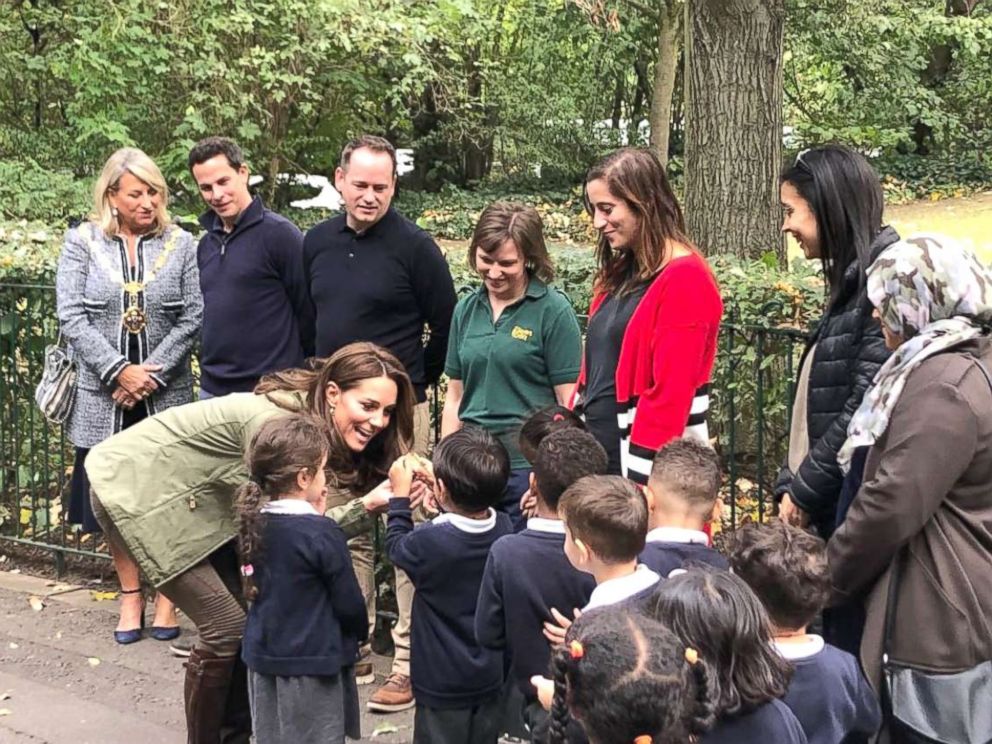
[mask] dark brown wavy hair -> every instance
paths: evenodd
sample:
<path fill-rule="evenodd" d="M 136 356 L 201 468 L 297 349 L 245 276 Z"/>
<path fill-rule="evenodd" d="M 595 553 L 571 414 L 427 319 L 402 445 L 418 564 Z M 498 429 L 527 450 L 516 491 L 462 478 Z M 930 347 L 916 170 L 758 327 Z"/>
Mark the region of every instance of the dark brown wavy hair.
<path fill-rule="evenodd" d="M 323 420 L 309 413 L 297 413 L 271 418 L 264 422 L 252 437 L 244 459 L 250 480 L 237 489 L 235 496 L 235 512 L 238 531 L 238 542 L 245 597 L 250 600 L 257 599 L 258 591 L 254 578 L 254 564 L 261 552 L 263 519 L 260 511 L 267 502 L 298 491 L 297 475 L 303 470 L 314 477 L 329 449 L 330 428 Z"/>
<path fill-rule="evenodd" d="M 684 244 L 687 248 L 695 249 L 687 235 L 683 213 L 668 180 L 665 170 L 655 154 L 648 150 L 637 148 L 623 148 L 608 155 L 589 170 L 585 180 L 584 199 L 587 210 L 591 216 L 595 210 L 588 197 L 588 184 L 595 180 L 604 180 L 611 195 L 625 203 L 638 219 L 637 237 L 633 245 L 623 250 L 614 250 L 603 236 L 599 237 L 597 248 L 599 268 L 595 284 L 596 291 L 622 294 L 653 277 L 671 252 L 673 244 Z"/>
<path fill-rule="evenodd" d="M 397 458 L 411 449 L 413 437 L 413 409 L 415 402 L 414 389 L 401 363 L 388 351 L 372 343 L 358 342 L 343 347 L 328 358 L 312 359 L 306 369 L 292 369 L 264 376 L 255 388 L 255 394 L 265 394 L 277 405 L 287 407 L 274 393 L 284 391 L 304 393 L 310 411 L 329 423 L 330 447 L 327 466 L 328 481 L 331 485 L 345 487 L 353 491 L 366 490 L 386 478 L 390 466 Z M 342 392 L 355 388 L 365 380 L 386 376 L 396 384 L 398 392 L 395 410 L 387 427 L 373 438 L 363 452 L 355 453 L 350 450 L 333 424 L 326 393 L 329 383 L 335 383 Z"/>

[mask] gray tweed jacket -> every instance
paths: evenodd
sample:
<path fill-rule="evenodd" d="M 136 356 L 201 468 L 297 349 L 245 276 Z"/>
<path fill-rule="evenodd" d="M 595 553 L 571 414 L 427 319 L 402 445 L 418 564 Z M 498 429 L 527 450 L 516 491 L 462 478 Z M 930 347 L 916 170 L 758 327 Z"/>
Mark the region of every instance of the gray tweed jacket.
<path fill-rule="evenodd" d="M 58 266 L 56 282 L 57 308 L 61 329 L 78 369 L 77 396 L 65 430 L 75 446 L 89 448 L 122 429 L 123 411 L 111 398 L 117 376 L 128 363 L 129 333 L 121 323 L 129 299 L 122 285 L 130 279 L 126 249 L 121 238 L 106 236 L 99 227 L 87 221 L 67 232 Z M 137 280 L 147 282 L 137 300 L 147 319 L 145 327 L 138 335 L 139 361 L 163 366 L 154 376 L 160 388 L 142 402 L 150 416 L 172 406 L 191 403 L 193 380 L 189 358 L 201 325 L 203 309 L 193 236 L 171 224 L 161 236 L 140 238 L 137 248 Z M 157 259 L 171 246 L 164 262 L 156 268 Z"/>

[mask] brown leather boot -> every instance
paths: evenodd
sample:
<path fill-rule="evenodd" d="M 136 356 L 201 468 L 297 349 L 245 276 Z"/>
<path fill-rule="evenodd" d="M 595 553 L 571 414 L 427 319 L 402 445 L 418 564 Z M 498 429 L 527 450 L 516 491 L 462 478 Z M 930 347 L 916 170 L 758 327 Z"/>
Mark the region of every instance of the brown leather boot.
<path fill-rule="evenodd" d="M 252 729 L 251 712 L 248 691 L 248 671 L 240 656 L 239 652 L 233 667 L 221 733 L 221 744 L 250 744 Z"/>
<path fill-rule="evenodd" d="M 194 647 L 186 664 L 184 695 L 188 737 L 187 744 L 222 744 L 221 732 L 225 721 L 233 668 L 238 661 L 237 657 L 221 657 Z"/>

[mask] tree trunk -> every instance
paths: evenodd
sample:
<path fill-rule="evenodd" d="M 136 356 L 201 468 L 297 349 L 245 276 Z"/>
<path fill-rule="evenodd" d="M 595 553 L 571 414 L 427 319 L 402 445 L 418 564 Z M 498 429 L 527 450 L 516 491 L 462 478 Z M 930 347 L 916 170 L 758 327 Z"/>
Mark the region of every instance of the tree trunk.
<path fill-rule="evenodd" d="M 707 253 L 731 252 L 741 257 L 756 258 L 772 250 L 784 264 L 786 247 L 778 228 L 780 215 L 778 182 L 782 153 L 782 53 L 785 0 L 686 0 L 686 166 L 685 209 L 690 237 Z"/>
<path fill-rule="evenodd" d="M 659 13 L 658 30 L 658 55 L 655 63 L 650 115 L 650 143 L 662 164 L 667 165 L 670 147 L 670 132 L 673 96 L 680 55 L 680 42 L 682 5 L 681 0 L 666 0 Z"/>
<path fill-rule="evenodd" d="M 622 117 L 622 107 L 624 96 L 624 88 L 622 76 L 618 75 L 616 81 L 613 103 L 611 118 L 611 127 L 614 131 L 619 129 Z"/>

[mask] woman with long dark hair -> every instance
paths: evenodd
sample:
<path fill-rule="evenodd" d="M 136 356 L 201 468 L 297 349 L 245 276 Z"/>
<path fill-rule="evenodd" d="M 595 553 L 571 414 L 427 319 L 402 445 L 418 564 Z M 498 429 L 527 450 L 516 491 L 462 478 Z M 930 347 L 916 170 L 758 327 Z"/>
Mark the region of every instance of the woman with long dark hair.
<path fill-rule="evenodd" d="M 660 161 L 648 150 L 625 148 L 610 154 L 588 171 L 585 187 L 585 205 L 599 234 L 597 253 L 599 268 L 595 281 L 585 352 L 573 406 L 583 414 L 589 428 L 610 455 L 610 473 L 623 475 L 641 484 L 646 484 L 655 452 L 671 440 L 686 434 L 707 440 L 708 385 L 716 351 L 722 305 L 717 284 L 707 263 L 686 233 L 683 216 Z"/>
<path fill-rule="evenodd" d="M 412 442 L 414 391 L 403 367 L 393 355 L 372 343 L 347 345 L 325 360 L 315 360 L 311 369 L 287 371 L 264 377 L 253 393 L 233 394 L 176 408 L 146 420 L 92 448 L 85 465 L 93 489 L 93 509 L 115 551 L 131 553 L 151 583 L 176 604 L 196 625 L 200 633 L 186 668 L 185 697 L 189 744 L 247 743 L 250 729 L 245 672 L 238 655 L 246 620 L 239 574 L 242 570 L 233 547 L 236 529 L 232 497 L 248 476 L 243 456 L 255 432 L 265 421 L 280 413 L 302 411 L 315 414 L 328 423 L 329 441 L 326 469 L 329 484 L 348 488 L 357 498 L 364 492 L 366 509 L 385 508 L 388 496 L 379 493 L 391 463 L 410 448 Z"/>
<path fill-rule="evenodd" d="M 779 474 L 775 492 L 780 499 L 780 516 L 797 525 L 812 524 L 824 539 L 831 535 L 844 512 L 840 497 L 844 478 L 835 458 L 846 437 L 848 424 L 880 366 L 889 358 L 881 330 L 872 317 L 872 309 L 865 290 L 865 270 L 884 248 L 899 240 L 895 230 L 883 225 L 883 194 L 879 178 L 864 157 L 845 146 L 829 145 L 802 152 L 781 177 L 780 195 L 784 214 L 782 231 L 795 238 L 807 258 L 821 261 L 827 294 L 825 311 L 809 340 L 799 367 L 787 464 Z"/>

